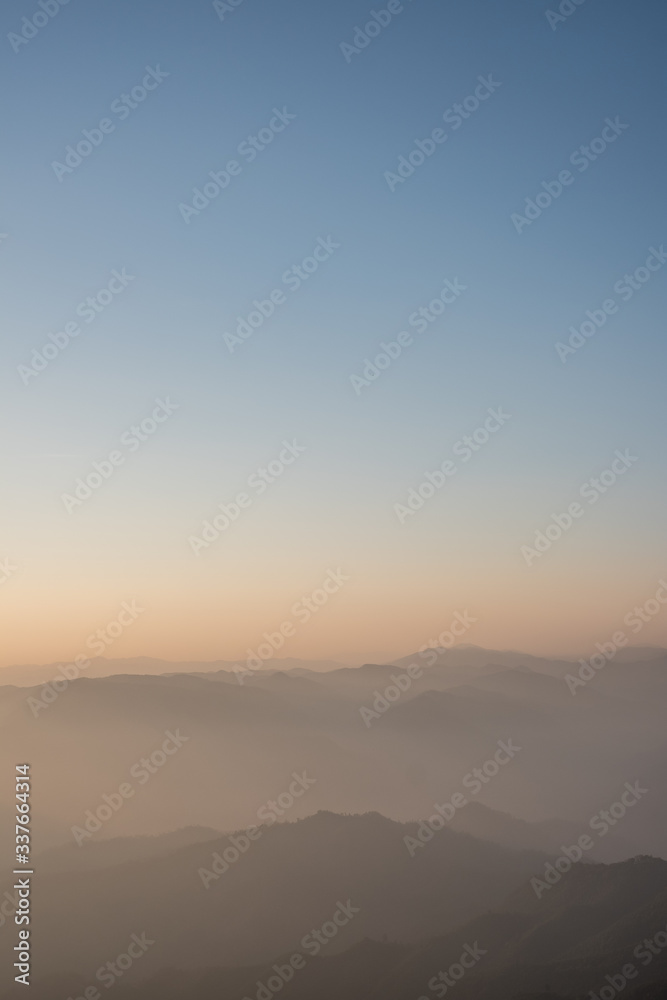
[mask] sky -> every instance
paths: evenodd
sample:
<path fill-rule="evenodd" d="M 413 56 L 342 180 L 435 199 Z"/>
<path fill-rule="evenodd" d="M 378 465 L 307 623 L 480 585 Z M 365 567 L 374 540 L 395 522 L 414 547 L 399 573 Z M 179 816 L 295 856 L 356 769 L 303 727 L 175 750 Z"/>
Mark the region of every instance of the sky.
<path fill-rule="evenodd" d="M 61 661 L 87 650 L 90 635 L 118 620 L 106 655 L 243 660 L 272 634 L 280 655 L 358 662 L 401 657 L 432 641 L 457 620 L 469 622 L 458 641 L 542 653 L 590 656 L 619 629 L 635 644 L 667 644 L 667 611 L 654 598 L 665 578 L 664 313 L 667 270 L 664 180 L 664 9 L 658 1 L 587 0 L 579 5 L 472 0 L 277 2 L 90 1 L 8 0 L 1 11 L 3 175 L 0 211 L 0 272 L 2 287 L 0 598 L 1 664 Z M 625 619 L 648 601 L 639 629 Z"/>

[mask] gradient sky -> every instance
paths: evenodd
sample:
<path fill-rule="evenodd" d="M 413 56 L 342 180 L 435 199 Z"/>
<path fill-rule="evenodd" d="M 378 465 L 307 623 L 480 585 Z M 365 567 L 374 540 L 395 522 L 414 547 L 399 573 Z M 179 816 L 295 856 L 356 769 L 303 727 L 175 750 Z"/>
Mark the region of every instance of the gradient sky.
<path fill-rule="evenodd" d="M 245 0 L 221 21 L 210 2 L 73 0 L 15 53 L 7 37 L 39 9 L 36 0 L 8 0 L 2 11 L 3 170 L 0 253 L 3 299 L 0 558 L 17 567 L 0 587 L 1 663 L 42 662 L 70 658 L 132 598 L 146 610 L 108 655 L 236 659 L 289 619 L 292 605 L 338 567 L 351 578 L 285 645 L 283 655 L 361 660 L 400 657 L 429 641 L 465 609 L 478 620 L 465 639 L 481 645 L 589 655 L 654 593 L 665 574 L 664 315 L 667 264 L 625 304 L 612 287 L 667 239 L 664 188 L 664 6 L 656 0 L 588 0 L 553 31 L 544 15 L 549 3 L 485 0 L 409 0 L 388 26 L 348 63 L 340 49 L 383 3 Z M 187 539 L 245 487 L 251 473 L 278 455 L 285 438 L 307 450 L 210 548 L 196 557 Z M 542 558 L 527 566 L 520 549 L 627 447 L 639 460 Z M 393 508 L 499 405 L 512 419 L 413 517 L 400 524 Z M 356 395 L 349 378 L 439 292 L 446 277 L 468 288 L 372 385 Z M 160 396 L 180 407 L 82 506 L 68 514 L 60 497 L 117 447 L 125 430 L 150 414 Z M 123 267 L 135 280 L 44 371 L 24 385 L 17 369 Z M 232 355 L 222 338 L 304 258 L 328 235 L 341 247 Z M 500 86 L 430 158 L 392 193 L 384 176 L 490 73 Z M 610 296 L 620 302 L 618 312 L 563 365 L 553 346 Z M 198 217 L 185 224 L 178 206 L 234 157 L 244 164 L 241 173 Z M 509 217 L 568 166 L 576 180 L 520 235 Z M 107 116 L 116 128 L 73 173 L 59 181 L 51 165 Z M 270 123 L 275 106 L 297 116 L 251 164 L 237 155 L 238 144 Z M 584 173 L 567 162 L 615 116 L 629 126 Z M 157 65 L 169 75 L 123 122 L 108 109 Z M 667 609 L 633 640 L 667 644 Z"/>

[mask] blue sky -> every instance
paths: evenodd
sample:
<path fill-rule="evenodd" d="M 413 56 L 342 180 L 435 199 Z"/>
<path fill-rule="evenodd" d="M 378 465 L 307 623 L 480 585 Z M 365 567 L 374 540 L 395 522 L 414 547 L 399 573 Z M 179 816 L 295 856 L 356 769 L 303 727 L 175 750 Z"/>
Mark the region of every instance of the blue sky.
<path fill-rule="evenodd" d="M 250 634 L 218 637 L 213 597 L 209 617 L 191 626 L 190 591 L 222 594 L 232 622 L 237 598 L 246 610 L 256 587 L 263 628 L 294 588 L 319 578 L 331 563 L 347 559 L 359 589 L 327 630 L 303 636 L 303 652 L 329 655 L 332 639 L 354 622 L 340 656 L 402 654 L 442 615 L 480 596 L 484 643 L 576 649 L 598 637 L 661 572 L 657 550 L 664 537 L 664 271 L 659 270 L 564 366 L 553 346 L 612 295 L 615 281 L 639 268 L 667 236 L 664 224 L 664 11 L 660 3 L 587 0 L 552 31 L 545 14 L 550 4 L 439 0 L 413 0 L 348 64 L 340 49 L 383 3 L 246 0 L 221 20 L 210 3 L 71 1 L 15 53 L 6 36 L 41 8 L 30 0 L 12 0 L 3 7 L 2 123 L 5 151 L 0 219 L 5 339 L 0 383 L 6 416 L 0 436 L 6 480 L 0 545 L 23 569 L 3 598 L 18 628 L 57 579 L 64 589 L 62 613 L 44 632 L 56 656 L 68 655 L 83 627 L 71 595 L 86 594 L 86 622 L 141 582 L 159 609 L 127 652 L 166 652 L 157 638 L 175 607 L 185 607 L 180 653 L 205 634 L 197 653 L 232 657 Z M 635 448 L 642 459 L 574 538 L 565 539 L 541 576 L 537 625 L 526 633 L 524 603 L 537 581 L 517 560 L 520 545 L 622 448 Z M 230 545 L 220 546 L 196 580 L 186 539 L 212 508 L 240 490 L 248 475 L 296 436 L 309 450 Z M 391 507 L 499 404 L 513 419 L 471 465 L 448 499 L 440 494 L 405 531 L 395 524 Z M 167 393 L 181 406 L 175 417 L 74 517 L 64 513 L 60 495 Z M 78 305 L 124 267 L 135 279 L 40 375 L 24 385 L 16 369 L 74 316 Z M 445 277 L 467 289 L 371 386 L 356 396 L 349 378 L 441 290 Z M 312 251 L 320 237 L 340 243 L 334 254 L 232 355 L 222 337 Z M 276 107 L 297 117 L 188 225 L 178 206 L 237 154 L 239 143 L 269 124 Z M 499 88 L 418 169 L 392 193 L 384 176 L 490 73 Z M 575 181 L 519 235 L 509 217 L 568 166 Z M 116 128 L 73 173 L 59 181 L 51 165 L 107 116 Z M 570 153 L 600 135 L 608 117 L 629 126 L 583 173 L 570 165 Z M 109 108 L 157 65 L 169 76 L 122 122 Z M 385 641 L 373 638 L 382 608 L 406 616 Z M 17 634 L 10 659 L 49 656 Z M 584 601 L 607 604 L 586 629 L 578 619 Z M 504 586 L 502 625 L 493 608 L 493 593 L 509 578 L 514 612 Z M 551 587 L 567 590 L 564 609 L 555 610 Z M 618 584 L 607 603 L 610 575 Z"/>

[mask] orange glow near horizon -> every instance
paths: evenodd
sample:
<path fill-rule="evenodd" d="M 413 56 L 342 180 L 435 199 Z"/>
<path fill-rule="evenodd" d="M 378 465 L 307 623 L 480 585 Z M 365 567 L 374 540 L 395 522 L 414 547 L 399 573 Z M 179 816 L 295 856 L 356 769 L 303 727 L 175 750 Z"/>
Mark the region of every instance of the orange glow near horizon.
<path fill-rule="evenodd" d="M 571 657 L 593 652 L 595 642 L 603 642 L 619 629 L 626 631 L 630 645 L 667 645 L 667 606 L 656 614 L 651 603 L 645 621 L 631 617 L 634 608 L 652 600 L 660 586 L 658 573 L 648 582 L 626 576 L 622 593 L 611 577 L 594 581 L 581 574 L 577 587 L 569 586 L 563 572 L 538 575 L 517 567 L 501 580 L 474 580 L 474 572 L 456 574 L 456 579 L 430 578 L 424 573 L 407 593 L 401 584 L 341 572 L 350 577 L 329 594 L 320 587 L 328 573 L 311 574 L 306 587 L 300 574 L 285 575 L 281 589 L 264 586 L 257 592 L 251 579 L 238 576 L 224 587 L 206 578 L 177 585 L 163 578 L 150 586 L 145 575 L 136 575 L 128 586 L 121 587 L 118 580 L 98 581 L 82 593 L 62 585 L 59 590 L 43 584 L 41 592 L 28 587 L 24 573 L 7 582 L 2 590 L 3 666 L 69 660 L 79 653 L 125 658 L 145 656 L 176 661 L 240 661 L 273 635 L 276 657 L 335 660 L 346 663 L 387 662 L 413 652 L 448 629 L 457 612 L 475 619 L 456 642 L 544 655 Z M 128 623 L 101 642 L 96 634 L 120 615 Z M 121 611 L 134 603 L 136 616 Z M 592 586 L 598 600 L 589 601 Z M 338 568 L 329 567 L 335 579 Z"/>

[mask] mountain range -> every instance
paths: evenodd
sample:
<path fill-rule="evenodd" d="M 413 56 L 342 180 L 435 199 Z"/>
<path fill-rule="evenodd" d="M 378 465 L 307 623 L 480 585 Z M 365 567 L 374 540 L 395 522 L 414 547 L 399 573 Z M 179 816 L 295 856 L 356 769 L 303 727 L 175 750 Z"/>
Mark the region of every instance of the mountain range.
<path fill-rule="evenodd" d="M 57 665 L 5 669 L 14 682 L 0 686 L 0 752 L 5 760 L 31 762 L 35 870 L 33 1000 L 74 999 L 103 984 L 96 971 L 125 951 L 133 934 L 153 942 L 112 985 L 120 1000 L 220 1000 L 268 1000 L 277 993 L 288 1000 L 428 1000 L 454 991 L 459 1000 L 603 1000 L 633 962 L 637 975 L 624 977 L 623 998 L 660 1000 L 667 974 L 661 946 L 645 965 L 633 950 L 667 929 L 667 884 L 664 708 L 667 701 L 667 652 L 654 649 L 625 649 L 574 690 L 567 680 L 581 664 L 514 653 L 463 647 L 423 651 L 390 664 L 278 663 L 240 679 L 223 664 L 95 660 L 94 670 L 54 688 Z M 14 941 L 12 876 L 6 875 L 0 887 L 0 953 L 10 961 Z M 7 858 L 13 839 L 13 801 L 5 790 L 0 797 L 0 849 Z"/>

